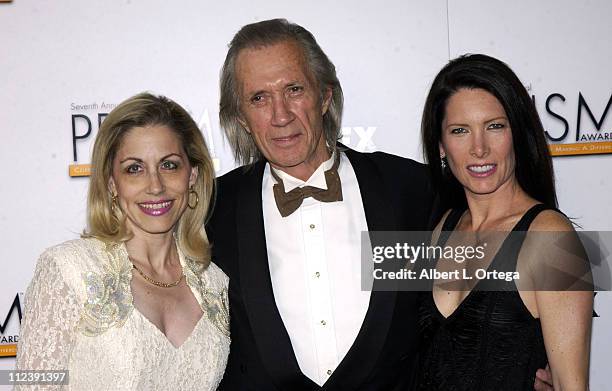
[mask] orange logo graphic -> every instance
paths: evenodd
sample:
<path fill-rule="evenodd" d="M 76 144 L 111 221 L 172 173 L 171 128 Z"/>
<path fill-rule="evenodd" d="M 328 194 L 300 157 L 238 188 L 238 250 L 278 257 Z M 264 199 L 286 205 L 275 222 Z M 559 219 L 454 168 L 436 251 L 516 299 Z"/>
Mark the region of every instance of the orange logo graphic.
<path fill-rule="evenodd" d="M 552 156 L 562 156 L 583 155 L 606 154 L 612 153 L 612 142 L 588 142 L 586 143 L 560 144 L 553 144 L 549 145 L 549 149 Z"/>
<path fill-rule="evenodd" d="M 91 164 L 73 164 L 69 165 L 69 176 L 72 177 L 79 177 L 90 176 L 91 172 Z"/>

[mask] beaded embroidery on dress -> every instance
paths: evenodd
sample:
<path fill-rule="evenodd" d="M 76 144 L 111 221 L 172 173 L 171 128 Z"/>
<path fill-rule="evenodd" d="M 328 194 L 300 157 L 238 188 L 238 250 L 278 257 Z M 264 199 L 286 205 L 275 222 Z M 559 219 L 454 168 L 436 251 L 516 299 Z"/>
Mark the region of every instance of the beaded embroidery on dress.
<path fill-rule="evenodd" d="M 124 244 L 108 246 L 96 239 L 80 239 L 67 242 L 49 249 L 39 259 L 33 279 L 27 291 L 16 365 L 18 369 L 69 369 L 69 384 L 61 389 L 88 390 L 108 389 L 119 390 L 179 389 L 184 390 L 215 390 L 222 379 L 229 352 L 229 317 L 227 303 L 228 277 L 212 262 L 206 269 L 200 264 L 187 258 L 179 251 L 179 255 L 188 285 L 201 307 L 203 314 L 190 335 L 180 347 L 174 347 L 162 333 L 134 308 L 130 285 L 132 273 Z"/>
<path fill-rule="evenodd" d="M 190 286 L 195 287 L 199 296 L 198 301 L 200 304 L 205 316 L 217 327 L 220 332 L 229 337 L 229 315 L 228 296 L 227 287 L 218 291 L 207 289 L 202 273 L 203 269 L 201 264 L 190 259 L 186 259 L 186 267 L 185 274 L 187 282 Z"/>
<path fill-rule="evenodd" d="M 102 265 L 104 273 L 96 273 L 92 271 L 88 271 L 82 274 L 87 294 L 87 299 L 84 306 L 79 324 L 79 329 L 84 335 L 91 336 L 99 335 L 112 327 L 121 327 L 133 310 L 133 304 L 130 290 L 131 268 L 125 263 L 120 260 L 127 255 L 123 246 L 115 244 L 107 245 L 108 261 Z"/>

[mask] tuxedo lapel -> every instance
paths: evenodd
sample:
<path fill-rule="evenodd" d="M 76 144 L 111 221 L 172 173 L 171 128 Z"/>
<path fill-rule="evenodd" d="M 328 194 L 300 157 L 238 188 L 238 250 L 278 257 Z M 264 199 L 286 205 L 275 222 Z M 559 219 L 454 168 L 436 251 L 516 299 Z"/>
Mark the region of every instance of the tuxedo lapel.
<path fill-rule="evenodd" d="M 392 206 L 389 200 L 392 199 L 384 182 L 383 177 L 378 168 L 371 159 L 365 154 L 357 152 L 347 148 L 344 152 L 347 156 L 355 172 L 358 182 L 369 231 L 389 231 L 396 230 L 398 226 Z"/>
<path fill-rule="evenodd" d="M 356 389 L 363 384 L 377 362 L 381 351 L 384 345 L 395 307 L 397 292 L 393 291 L 376 291 L 376 281 L 371 295 L 369 305 L 361 328 L 353 344 L 340 364 L 329 380 L 324 384 L 324 389 Z M 357 178 L 369 231 L 390 231 L 398 229 L 387 188 L 377 167 L 368 156 L 346 148 L 345 152 L 353 168 Z"/>
<path fill-rule="evenodd" d="M 313 382 L 301 373 L 291 345 L 290 339 L 282 320 L 274 299 L 267 254 L 262 203 L 262 180 L 266 162 L 261 161 L 255 164 L 245 172 L 237 202 L 236 221 L 238 243 L 240 282 L 244 302 L 257 347 L 263 363 L 276 384 L 282 384 L 284 389 L 301 390 L 311 390 L 317 387 Z"/>

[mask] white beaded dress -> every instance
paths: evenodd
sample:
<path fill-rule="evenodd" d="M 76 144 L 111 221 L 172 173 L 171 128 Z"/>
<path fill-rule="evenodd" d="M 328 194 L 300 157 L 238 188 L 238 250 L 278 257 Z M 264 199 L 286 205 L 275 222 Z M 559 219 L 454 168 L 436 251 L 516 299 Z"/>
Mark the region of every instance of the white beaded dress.
<path fill-rule="evenodd" d="M 33 279 L 26 293 L 17 357 L 17 369 L 69 370 L 69 384 L 64 386 L 24 386 L 23 389 L 109 390 L 214 390 L 222 379 L 229 351 L 229 320 L 227 294 L 228 278 L 213 262 L 206 269 L 199 263 L 186 258 L 179 249 L 179 256 L 187 283 L 201 307 L 203 314 L 190 335 L 179 348 L 172 345 L 163 333 L 134 307 L 131 290 L 132 267 L 124 244 L 106 244 L 96 239 L 77 239 L 48 249 L 39 259 Z"/>

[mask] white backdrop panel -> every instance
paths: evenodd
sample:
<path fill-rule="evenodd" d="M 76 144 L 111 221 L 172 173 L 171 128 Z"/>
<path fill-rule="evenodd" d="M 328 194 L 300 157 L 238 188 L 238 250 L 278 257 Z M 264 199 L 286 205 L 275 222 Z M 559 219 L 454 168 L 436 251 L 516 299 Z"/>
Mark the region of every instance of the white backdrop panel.
<path fill-rule="evenodd" d="M 0 221 L 1 255 L 4 279 L 0 291 L 0 322 L 18 292 L 23 292 L 32 275 L 35 258 L 48 246 L 77 236 L 84 226 L 87 178 L 70 178 L 66 172 L 73 159 L 71 114 L 84 114 L 92 119 L 92 135 L 77 143 L 78 163 L 88 163 L 98 112 L 108 112 L 99 106 L 116 103 L 140 91 L 147 90 L 167 95 L 186 107 L 200 124 L 222 174 L 235 166 L 220 132 L 217 117 L 219 71 L 230 38 L 245 23 L 282 16 L 309 28 L 336 66 L 345 94 L 344 141 L 354 148 L 385 151 L 421 160 L 419 140 L 420 112 L 431 80 L 448 58 L 467 52 L 485 52 L 508 62 L 534 94 L 545 125 L 551 134 L 563 132 L 563 125 L 545 112 L 545 98 L 554 92 L 565 96 L 566 102 L 556 101 L 553 109 L 568 119 L 570 137 L 574 137 L 578 92 L 583 93 L 596 117 L 601 116 L 612 90 L 609 68 L 612 58 L 608 42 L 612 32 L 606 17 L 612 13 L 612 5 L 604 0 L 583 2 L 563 1 L 516 2 L 463 0 L 411 2 L 397 0 L 375 3 L 368 1 L 249 2 L 233 0 L 218 2 L 192 0 L 173 2 L 159 0 L 87 1 L 14 0 L 8 4 L 0 4 L 0 119 L 2 182 Z M 607 179 L 612 156 L 555 158 L 561 208 L 589 230 L 610 230 L 612 212 L 605 202 L 612 185 Z M 604 390 L 605 364 L 612 354 L 612 295 L 600 294 L 597 298 L 593 349 L 592 390 Z M 9 322 L 5 335 L 19 332 L 16 315 Z M 13 368 L 13 359 L 0 359 L 0 369 Z M 97 104 L 99 108 L 73 110 L 73 105 Z M 603 128 L 612 131 L 612 113 L 604 120 Z M 78 122 L 77 134 L 82 134 L 84 122 Z"/>

